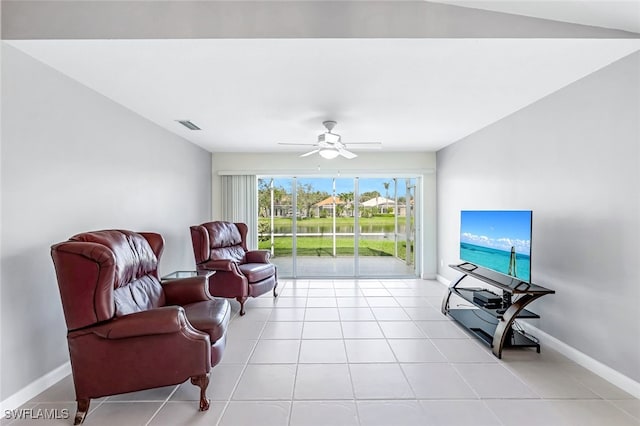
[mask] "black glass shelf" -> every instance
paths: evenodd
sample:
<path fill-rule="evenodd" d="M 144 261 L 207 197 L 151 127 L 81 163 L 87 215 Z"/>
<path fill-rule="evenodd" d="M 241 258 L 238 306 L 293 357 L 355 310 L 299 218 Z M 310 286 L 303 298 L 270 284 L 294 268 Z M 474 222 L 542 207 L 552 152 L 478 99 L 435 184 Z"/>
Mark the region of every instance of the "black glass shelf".
<path fill-rule="evenodd" d="M 478 315 L 477 310 L 471 309 L 451 309 L 448 313 L 453 318 L 460 323 L 475 336 L 488 345 L 493 348 L 494 344 L 494 334 L 495 325 L 491 324 L 490 320 L 482 317 L 482 315 Z M 519 331 L 511 329 L 508 337 L 504 343 L 504 347 L 533 347 L 539 349 L 539 342 Z"/>
<path fill-rule="evenodd" d="M 466 262 L 458 265 L 448 265 L 453 269 L 508 292 L 512 294 L 535 294 L 537 295 L 552 294 L 556 291 L 538 285 L 520 280 L 515 277 L 504 275 Z"/>
<path fill-rule="evenodd" d="M 473 294 L 477 289 L 475 288 L 456 288 L 452 291 L 465 300 L 473 304 L 478 308 L 483 310 L 491 314 L 497 318 L 502 318 L 503 313 L 498 313 L 499 308 L 487 308 L 481 303 L 474 299 Z M 528 319 L 535 319 L 540 318 L 540 316 L 526 309 L 522 309 L 515 318 Z"/>

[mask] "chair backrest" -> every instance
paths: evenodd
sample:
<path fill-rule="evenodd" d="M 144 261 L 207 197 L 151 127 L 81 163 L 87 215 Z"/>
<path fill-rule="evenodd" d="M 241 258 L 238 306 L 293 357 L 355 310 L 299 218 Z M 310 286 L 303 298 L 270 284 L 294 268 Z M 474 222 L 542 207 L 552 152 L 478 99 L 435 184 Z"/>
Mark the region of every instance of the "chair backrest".
<path fill-rule="evenodd" d="M 164 244 L 161 235 L 152 233 L 139 233 L 123 230 L 104 230 L 75 235 L 65 242 L 52 246 L 51 253 L 55 267 L 64 311 L 68 329 L 73 330 L 111 319 L 114 317 L 158 307 L 165 304 L 164 294 L 158 278 L 157 267 Z"/>
<path fill-rule="evenodd" d="M 247 225 L 243 223 L 236 223 L 221 221 L 214 221 L 191 227 L 192 240 L 197 263 L 201 263 L 209 260 L 232 260 L 239 263 L 245 262 Z"/>

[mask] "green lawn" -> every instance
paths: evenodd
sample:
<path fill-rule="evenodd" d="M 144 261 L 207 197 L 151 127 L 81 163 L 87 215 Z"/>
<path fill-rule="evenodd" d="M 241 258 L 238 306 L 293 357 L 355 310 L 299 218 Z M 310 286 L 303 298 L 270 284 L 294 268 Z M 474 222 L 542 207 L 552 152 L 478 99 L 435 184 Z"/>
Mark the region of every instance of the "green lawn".
<path fill-rule="evenodd" d="M 393 227 L 394 223 L 394 219 L 393 215 L 381 216 L 383 215 L 369 218 L 359 218 L 359 224 L 362 226 L 384 226 Z M 330 217 L 325 218 L 311 218 L 297 219 L 297 223 L 300 225 L 309 226 L 319 226 L 331 224 L 333 219 Z M 274 218 L 274 226 L 278 227 L 291 226 L 292 218 Z M 336 217 L 336 225 L 352 225 L 354 222 L 354 217 Z M 259 223 L 265 223 L 270 224 L 270 218 L 259 218 Z M 398 221 L 405 221 L 404 217 L 400 217 Z"/>
<path fill-rule="evenodd" d="M 333 240 L 330 232 L 322 236 L 297 236 L 297 256 L 333 256 Z M 373 239 L 359 238 L 359 256 L 395 256 L 394 240 L 385 239 Z M 369 218 L 359 218 L 359 225 L 361 229 L 380 228 L 379 232 L 393 232 L 394 226 L 394 215 L 381 215 Z M 292 236 L 276 236 L 274 242 L 274 250 L 275 256 L 292 256 Z M 336 238 L 336 252 L 338 256 L 354 256 L 354 236 L 341 236 Z M 315 227 L 332 228 L 333 218 L 313 218 L 297 219 L 297 226 L 302 227 Z M 263 241 L 259 242 L 259 249 L 270 249 L 269 231 L 270 227 L 270 218 L 259 218 L 259 227 Z M 283 233 L 290 233 L 292 226 L 292 218 L 274 218 L 274 228 L 284 229 Z M 336 217 L 336 227 L 354 226 L 354 217 Z M 405 260 L 406 244 L 404 240 L 398 242 L 398 257 Z M 399 221 L 404 221 L 404 218 L 399 218 Z"/>
<path fill-rule="evenodd" d="M 297 236 L 297 256 L 332 256 L 333 239 L 330 237 L 303 237 Z M 360 239 L 359 252 L 359 256 L 394 256 L 394 242 L 387 240 L 376 240 Z M 292 237 L 276 237 L 274 240 L 274 252 L 276 257 L 279 256 L 287 257 L 292 255 Z M 354 237 L 336 237 L 336 251 L 337 255 L 351 256 L 354 255 Z M 405 241 L 398 242 L 398 257 L 405 260 L 406 246 Z M 270 241 L 259 241 L 259 248 L 262 249 L 270 250 Z"/>

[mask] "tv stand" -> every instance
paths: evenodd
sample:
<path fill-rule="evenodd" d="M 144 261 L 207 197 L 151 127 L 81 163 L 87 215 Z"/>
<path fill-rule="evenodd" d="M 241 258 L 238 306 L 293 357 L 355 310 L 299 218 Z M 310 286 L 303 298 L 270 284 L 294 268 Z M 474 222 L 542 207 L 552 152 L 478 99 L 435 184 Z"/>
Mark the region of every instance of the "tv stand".
<path fill-rule="evenodd" d="M 516 347 L 535 347 L 538 353 L 540 352 L 539 342 L 533 337 L 520 330 L 513 329 L 513 322 L 517 319 L 525 319 L 540 318 L 537 314 L 525 309 L 528 304 L 544 295 L 556 293 L 555 291 L 505 275 L 482 268 L 467 262 L 457 265 L 448 265 L 453 269 L 464 274 L 451 284 L 442 302 L 442 313 L 450 316 L 465 327 L 491 347 L 495 356 L 501 359 L 503 347 L 507 346 Z M 474 292 L 481 288 L 465 287 L 459 286 L 466 277 L 472 277 L 502 291 L 500 307 L 487 304 L 478 299 L 474 298 Z M 458 296 L 470 303 L 469 307 L 451 309 L 450 304 L 451 294 Z"/>

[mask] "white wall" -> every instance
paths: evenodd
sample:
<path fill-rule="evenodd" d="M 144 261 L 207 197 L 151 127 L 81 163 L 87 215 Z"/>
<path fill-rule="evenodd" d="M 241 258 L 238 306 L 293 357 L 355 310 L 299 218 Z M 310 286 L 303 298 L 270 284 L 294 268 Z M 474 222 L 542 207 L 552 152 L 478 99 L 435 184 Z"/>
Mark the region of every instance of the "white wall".
<path fill-rule="evenodd" d="M 355 159 L 349 160 L 342 158 L 327 160 L 317 156 L 300 158 L 299 153 L 275 154 L 219 153 L 212 154 L 212 215 L 214 219 L 221 219 L 221 181 L 220 174 L 253 174 L 298 176 L 347 176 L 352 177 L 381 176 L 385 177 L 404 174 L 410 174 L 422 177 L 422 191 L 420 195 L 422 203 L 422 235 L 423 245 L 421 270 L 423 278 L 434 278 L 436 274 L 436 220 L 435 197 L 435 153 L 421 152 L 386 152 L 360 152 Z"/>
<path fill-rule="evenodd" d="M 532 281 L 556 291 L 555 295 L 546 296 L 535 302 L 532 309 L 542 315 L 535 325 L 547 333 L 592 358 L 636 381 L 640 381 L 640 321 L 637 314 L 640 307 L 640 259 L 638 245 L 640 236 L 640 53 L 635 53 L 438 152 L 438 257 L 443 265 L 438 273 L 450 279 L 458 275 L 445 265 L 459 261 L 459 216 L 462 209 L 533 209 Z"/>
<path fill-rule="evenodd" d="M 159 270 L 164 274 L 176 269 L 192 268 L 194 263 L 188 225 L 209 219 L 211 204 L 211 158 L 208 152 L 176 136 L 9 46 L 2 44 L 2 122 L 1 171 L 2 198 L 1 273 L 1 374 L 0 401 L 5 400 L 35 380 L 68 361 L 65 325 L 50 250 L 51 245 L 82 231 L 113 228 L 160 232 L 165 238 L 166 246 Z"/>

